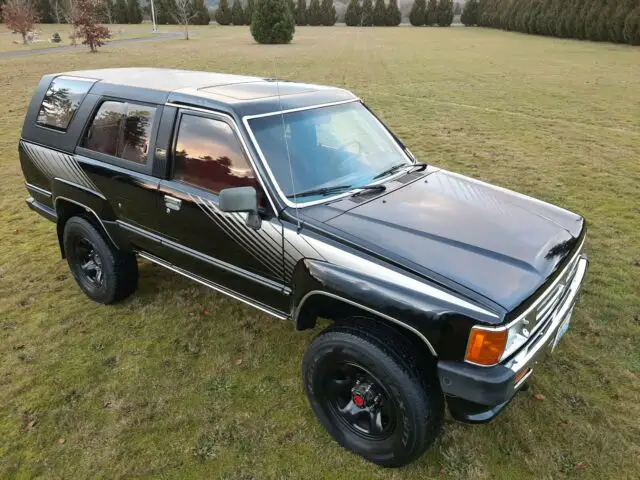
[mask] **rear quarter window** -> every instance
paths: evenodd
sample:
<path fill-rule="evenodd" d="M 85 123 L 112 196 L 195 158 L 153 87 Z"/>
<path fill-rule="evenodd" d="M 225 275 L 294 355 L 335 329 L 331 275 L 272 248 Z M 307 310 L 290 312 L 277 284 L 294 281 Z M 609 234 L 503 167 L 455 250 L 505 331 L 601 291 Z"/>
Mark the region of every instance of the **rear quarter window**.
<path fill-rule="evenodd" d="M 57 77 L 51 83 L 43 99 L 36 121 L 38 125 L 61 131 L 66 131 L 78 108 L 84 98 L 92 86 L 95 81 L 74 78 L 70 77 Z"/>

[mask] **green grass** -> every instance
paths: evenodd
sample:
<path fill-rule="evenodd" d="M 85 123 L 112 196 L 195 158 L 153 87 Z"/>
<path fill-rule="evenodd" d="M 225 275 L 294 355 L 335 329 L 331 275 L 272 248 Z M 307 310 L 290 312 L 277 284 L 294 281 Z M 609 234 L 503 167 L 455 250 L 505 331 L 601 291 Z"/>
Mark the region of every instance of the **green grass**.
<path fill-rule="evenodd" d="M 640 151 L 640 50 L 625 46 L 561 40 L 479 29 L 357 28 L 299 28 L 291 46 L 254 45 L 247 28 L 208 27 L 195 29 L 195 39 L 107 47 L 95 56 L 82 51 L 0 61 L 3 112 L 0 125 L 0 478 L 320 478 L 476 478 L 638 478 L 640 474 Z M 84 298 L 59 256 L 54 225 L 29 212 L 16 150 L 25 108 L 41 75 L 57 71 L 113 66 L 166 66 L 269 76 L 342 86 L 354 90 L 393 128 L 421 160 L 553 202 L 584 215 L 591 226 L 586 249 L 592 264 L 571 328 L 554 355 L 534 372 L 531 391 L 519 395 L 508 409 L 489 426 L 469 426 L 447 421 L 442 437 L 427 454 L 404 470 L 379 469 L 338 447 L 316 422 L 305 400 L 299 374 L 301 357 L 314 332 L 295 333 L 290 324 L 270 318 L 147 262 L 142 262 L 140 288 L 133 297 L 114 307 L 99 306 Z"/>

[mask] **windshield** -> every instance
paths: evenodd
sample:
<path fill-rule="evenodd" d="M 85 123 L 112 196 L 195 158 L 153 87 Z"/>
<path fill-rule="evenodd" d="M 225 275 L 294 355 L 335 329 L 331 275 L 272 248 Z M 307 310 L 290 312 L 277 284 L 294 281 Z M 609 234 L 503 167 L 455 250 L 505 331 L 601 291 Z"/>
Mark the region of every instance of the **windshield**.
<path fill-rule="evenodd" d="M 251 119 L 249 125 L 276 181 L 284 195 L 292 200 L 300 194 L 299 203 L 305 203 L 367 185 L 395 172 L 392 167 L 412 164 L 410 159 L 375 117 L 359 101 L 349 103 Z M 288 157 L 292 160 L 289 166 Z"/>

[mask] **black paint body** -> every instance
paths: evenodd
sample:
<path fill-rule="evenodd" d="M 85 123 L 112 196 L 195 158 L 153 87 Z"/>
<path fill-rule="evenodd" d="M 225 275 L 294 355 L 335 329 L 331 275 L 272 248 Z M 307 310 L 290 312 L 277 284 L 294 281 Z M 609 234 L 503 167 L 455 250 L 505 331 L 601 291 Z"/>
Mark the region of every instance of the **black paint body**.
<path fill-rule="evenodd" d="M 346 90 L 226 75 L 149 69 L 114 69 L 65 73 L 95 81 L 64 133 L 37 125 L 35 120 L 45 92 L 55 75 L 44 76 L 27 111 L 20 146 L 20 159 L 30 196 L 28 206 L 59 224 L 59 236 L 66 218 L 79 212 L 92 214 L 117 248 L 141 253 L 153 260 L 277 316 L 293 319 L 298 329 L 314 326 L 317 315 L 331 315 L 332 300 L 340 299 L 388 318 L 422 336 L 440 362 L 462 362 L 470 329 L 474 324 L 499 325 L 511 319 L 559 272 L 584 235 L 584 222 L 581 216 L 536 200 L 433 167 L 388 181 L 386 191 L 335 200 L 297 210 L 285 206 L 263 165 L 242 119 L 249 115 L 359 100 Z M 198 114 L 224 121 L 232 125 L 268 200 L 260 211 L 265 231 L 255 233 L 230 217 L 231 230 L 216 222 L 218 195 L 171 179 L 175 128 L 181 112 L 197 110 Z M 155 106 L 156 112 L 146 166 L 97 153 L 78 145 L 101 100 L 120 99 Z M 88 178 L 84 185 L 64 175 L 76 164 Z M 261 246 L 269 263 L 248 251 L 238 239 Z M 179 212 L 166 208 L 166 195 L 182 201 Z M 460 418 L 474 406 L 462 406 Z M 54 166 L 51 171 L 40 169 L 43 163 Z M 424 293 L 416 285 L 426 285 Z"/>

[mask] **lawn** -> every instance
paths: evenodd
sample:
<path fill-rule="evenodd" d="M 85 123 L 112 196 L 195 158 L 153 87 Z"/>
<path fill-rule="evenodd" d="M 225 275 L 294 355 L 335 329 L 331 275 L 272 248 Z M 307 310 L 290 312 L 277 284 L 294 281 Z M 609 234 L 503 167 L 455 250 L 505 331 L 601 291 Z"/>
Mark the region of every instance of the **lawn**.
<path fill-rule="evenodd" d="M 4 24 L 0 24 L 0 52 L 32 50 L 70 46 L 70 41 L 69 36 L 73 30 L 72 26 L 65 24 L 42 24 L 36 25 L 35 29 L 38 33 L 39 37 L 39 41 L 23 45 L 21 34 L 13 34 Z M 151 24 L 147 23 L 130 25 L 110 24 L 106 25 L 110 30 L 112 36 L 110 40 L 118 40 L 149 37 L 153 35 Z M 159 28 L 159 32 L 172 32 L 181 31 L 180 26 L 170 25 L 164 25 Z M 61 43 L 50 43 L 49 40 L 54 32 L 58 32 L 61 38 Z M 87 48 L 78 41 L 78 49 L 82 50 Z"/>
<path fill-rule="evenodd" d="M 3 116 L 0 120 L 0 428 L 0 478 L 279 478 L 396 479 L 453 478 L 640 478 L 640 96 L 640 49 L 627 46 L 552 39 L 491 30 L 464 28 L 299 28 L 291 46 L 261 46 L 254 44 L 246 27 L 195 27 L 195 39 L 107 47 L 95 55 L 83 51 L 0 60 Z M 134 296 L 117 306 L 100 306 L 87 300 L 76 285 L 58 251 L 54 225 L 29 212 L 16 150 L 22 119 L 32 91 L 42 74 L 75 69 L 118 66 L 164 66 L 259 75 L 343 86 L 356 92 L 391 126 L 421 160 L 562 205 L 587 217 L 590 228 L 586 249 L 592 264 L 571 328 L 552 358 L 534 371 L 529 392 L 522 393 L 492 425 L 469 426 L 447 421 L 442 438 L 417 462 L 401 470 L 382 470 L 339 448 L 320 427 L 307 405 L 300 379 L 300 358 L 316 331 L 296 333 L 290 324 L 264 315 L 147 262 L 142 262 L 140 288 Z"/>

